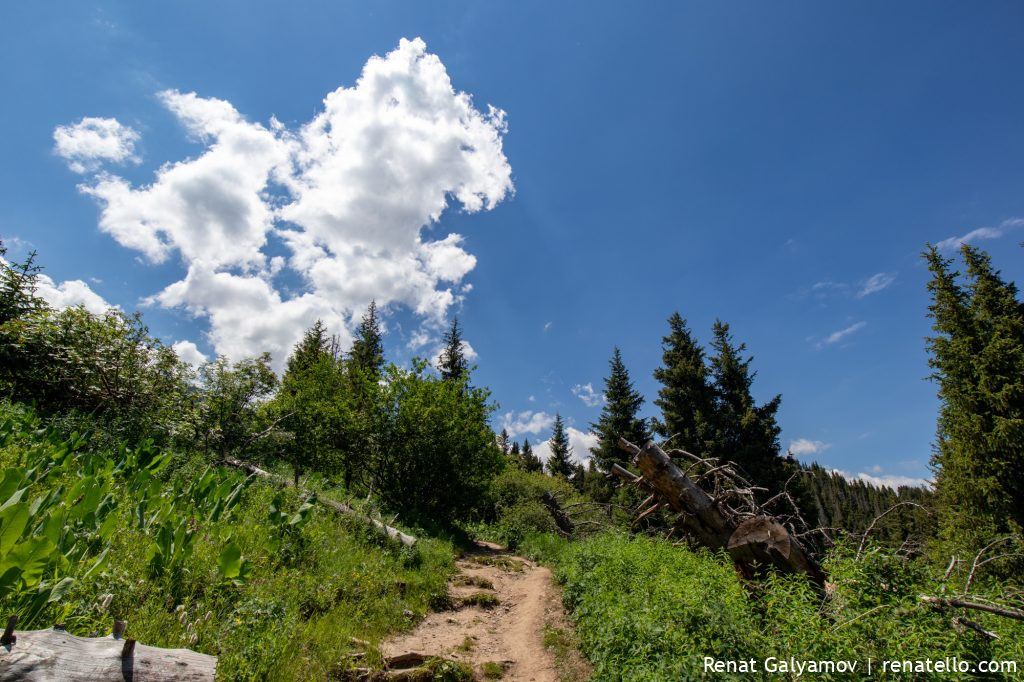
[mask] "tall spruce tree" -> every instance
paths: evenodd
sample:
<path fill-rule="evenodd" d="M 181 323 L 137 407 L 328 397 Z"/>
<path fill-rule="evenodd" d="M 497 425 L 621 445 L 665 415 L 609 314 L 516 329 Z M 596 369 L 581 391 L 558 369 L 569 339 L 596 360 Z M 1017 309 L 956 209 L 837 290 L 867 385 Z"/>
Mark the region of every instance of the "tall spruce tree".
<path fill-rule="evenodd" d="M 663 338 L 663 366 L 655 370 L 653 377 L 663 385 L 654 404 L 661 409 L 662 418 L 655 421 L 655 431 L 664 438 L 674 437 L 672 444 L 700 455 L 705 455 L 709 441 L 714 439 L 714 393 L 710 383 L 704 352 L 689 330 L 684 319 L 676 312 L 669 317 L 670 334 Z"/>
<path fill-rule="evenodd" d="M 438 369 L 443 380 L 452 381 L 461 380 L 467 377 L 469 371 L 468 364 L 464 353 L 462 332 L 457 316 L 455 316 L 443 339 L 444 347 L 439 358 Z"/>
<path fill-rule="evenodd" d="M 615 346 L 609 363 L 610 369 L 609 375 L 605 380 L 605 402 L 597 422 L 590 425 L 599 438 L 597 446 L 590 449 L 600 467 L 606 471 L 615 463 L 626 464 L 630 457 L 618 447 L 618 439 L 621 437 L 642 447 L 651 436 L 646 421 L 637 416 L 644 399 L 634 388 L 622 359 L 620 349 Z"/>
<path fill-rule="evenodd" d="M 1024 524 L 1024 310 L 1014 283 L 1004 281 L 985 252 L 965 244 L 961 252 L 966 265 L 966 286 L 959 284 L 960 273 L 952 269 L 952 258 L 944 258 L 933 245 L 924 254 L 933 277 L 928 285 L 932 300 L 929 310 L 935 334 L 926 341 L 941 404 L 932 461 L 940 513 L 940 534 L 953 545 L 976 550 L 996 535 L 1020 531 Z"/>
<path fill-rule="evenodd" d="M 728 324 L 715 320 L 712 345 L 714 353 L 710 360 L 715 409 L 713 421 L 714 441 L 708 444 L 708 455 L 735 462 L 751 477 L 755 485 L 768 488 L 771 494 L 780 492 L 791 474 L 779 452 L 779 439 L 780 429 L 775 418 L 781 402 L 781 395 L 777 395 L 762 405 L 756 405 L 750 390 L 756 374 L 750 367 L 753 358 L 744 356 L 746 344 L 735 345 Z"/>
<path fill-rule="evenodd" d="M 379 379 L 382 373 L 384 362 L 384 356 L 381 327 L 378 319 L 375 301 L 371 301 L 356 332 L 356 337 L 350 353 L 351 364 L 372 378 Z"/>
<path fill-rule="evenodd" d="M 562 417 L 557 413 L 552 436 L 549 443 L 551 453 L 547 463 L 547 469 L 550 475 L 566 479 L 574 470 L 571 458 L 572 450 Z"/>

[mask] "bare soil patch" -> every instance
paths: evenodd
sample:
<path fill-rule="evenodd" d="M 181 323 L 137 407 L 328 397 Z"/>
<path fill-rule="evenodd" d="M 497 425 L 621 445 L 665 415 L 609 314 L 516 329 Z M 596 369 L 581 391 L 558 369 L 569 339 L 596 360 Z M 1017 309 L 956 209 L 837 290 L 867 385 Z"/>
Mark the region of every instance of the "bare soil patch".
<path fill-rule="evenodd" d="M 478 679 L 499 679 L 517 682 L 559 682 L 563 680 L 583 681 L 589 678 L 589 670 L 574 648 L 570 651 L 550 646 L 552 627 L 564 632 L 570 627 L 564 617 L 557 590 L 548 569 L 490 543 L 479 542 L 474 550 L 456 562 L 460 572 L 449 584 L 449 599 L 452 609 L 430 613 L 413 631 L 381 643 L 381 653 L 385 659 L 412 652 L 426 656 L 457 660 L 471 666 Z"/>

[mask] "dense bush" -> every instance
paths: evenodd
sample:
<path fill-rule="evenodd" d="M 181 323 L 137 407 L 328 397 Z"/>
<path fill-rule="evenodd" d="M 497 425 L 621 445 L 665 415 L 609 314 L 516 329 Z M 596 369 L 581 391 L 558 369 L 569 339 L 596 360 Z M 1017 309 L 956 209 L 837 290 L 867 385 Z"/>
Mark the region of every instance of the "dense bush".
<path fill-rule="evenodd" d="M 375 489 L 389 506 L 417 517 L 442 521 L 454 520 L 479 509 L 493 478 L 503 467 L 504 459 L 487 421 L 493 409 L 486 390 L 469 387 L 467 379 L 445 380 L 430 374 L 425 363 L 416 363 L 410 372 L 392 365 L 386 375 L 382 393 L 379 421 L 379 444 L 374 454 L 373 473 L 376 479 Z"/>

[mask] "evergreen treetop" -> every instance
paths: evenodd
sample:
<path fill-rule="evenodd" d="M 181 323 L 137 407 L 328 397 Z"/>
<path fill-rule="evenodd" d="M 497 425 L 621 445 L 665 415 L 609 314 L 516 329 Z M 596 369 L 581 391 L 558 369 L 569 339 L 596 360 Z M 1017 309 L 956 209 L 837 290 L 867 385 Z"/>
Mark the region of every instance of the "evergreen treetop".
<path fill-rule="evenodd" d="M 381 376 L 385 360 L 384 356 L 381 327 L 378 319 L 375 301 L 371 300 L 358 328 L 350 354 L 351 364 L 372 376 L 377 378 Z"/>
<path fill-rule="evenodd" d="M 655 420 L 655 431 L 664 438 L 674 437 L 673 444 L 700 455 L 706 451 L 708 442 L 713 436 L 714 395 L 710 382 L 703 349 L 697 342 L 688 328 L 684 319 L 676 312 L 669 317 L 670 334 L 663 338 L 663 366 L 655 370 L 653 377 L 663 385 L 654 403 L 662 412 L 662 420 Z"/>
<path fill-rule="evenodd" d="M 459 380 L 467 377 L 469 370 L 467 361 L 464 353 L 462 332 L 457 316 L 455 316 L 443 339 L 444 347 L 439 357 L 438 368 L 442 379 L 449 381 Z"/>
<path fill-rule="evenodd" d="M 549 442 L 551 454 L 547 462 L 547 469 L 550 474 L 557 477 L 568 478 L 574 471 L 571 458 L 572 450 L 562 417 L 556 413 L 552 436 Z"/>
<path fill-rule="evenodd" d="M 590 450 L 600 467 L 606 471 L 614 463 L 625 464 L 630 457 L 617 446 L 620 437 L 642 446 L 651 436 L 645 421 L 637 416 L 644 399 L 634 388 L 618 347 L 614 347 L 612 356 L 609 362 L 610 370 L 609 376 L 605 380 L 605 402 L 598 421 L 590 425 L 599 438 L 598 445 Z"/>

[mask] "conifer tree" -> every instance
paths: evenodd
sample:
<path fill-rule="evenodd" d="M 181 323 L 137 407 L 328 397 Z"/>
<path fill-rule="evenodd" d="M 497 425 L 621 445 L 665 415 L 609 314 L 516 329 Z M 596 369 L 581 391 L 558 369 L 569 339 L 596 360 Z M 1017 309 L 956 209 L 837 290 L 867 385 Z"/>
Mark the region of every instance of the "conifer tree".
<path fill-rule="evenodd" d="M 940 534 L 948 541 L 974 550 L 998 534 L 1017 532 L 1024 526 L 1024 310 L 1014 283 L 1004 281 L 992 267 L 989 255 L 966 244 L 961 249 L 966 266 L 966 287 L 958 283 L 960 273 L 952 269 L 952 259 L 943 258 L 934 246 L 924 253 L 933 277 L 927 286 L 933 298 L 929 310 L 935 336 L 928 338 L 929 359 L 941 403 L 937 429 L 937 440 L 932 458 L 940 515 Z"/>
<path fill-rule="evenodd" d="M 779 427 L 776 420 L 776 414 L 781 403 L 781 394 L 761 405 L 756 405 L 750 390 L 756 373 L 750 369 L 751 357 L 742 357 L 746 349 L 745 344 L 734 345 L 728 324 L 717 320 L 714 324 L 712 347 L 715 353 L 710 360 L 714 394 L 715 410 L 713 419 L 714 441 L 708 445 L 708 455 L 735 462 L 750 476 L 756 485 L 768 488 L 771 494 L 781 491 L 788 477 L 783 459 L 779 455 Z"/>
<path fill-rule="evenodd" d="M 510 438 L 507 429 L 503 428 L 497 439 L 499 448 L 500 448 L 503 454 L 508 455 L 510 452 Z"/>
<path fill-rule="evenodd" d="M 634 388 L 622 359 L 620 349 L 615 346 L 610 362 L 610 374 L 605 380 L 605 402 L 597 422 L 590 425 L 599 438 L 597 446 L 590 450 L 603 470 L 608 470 L 613 463 L 625 464 L 630 457 L 618 447 L 618 438 L 623 438 L 642 447 L 651 436 L 645 421 L 637 416 L 644 399 Z"/>
<path fill-rule="evenodd" d="M 549 443 L 551 454 L 547 462 L 547 469 L 550 474 L 557 477 L 568 478 L 573 472 L 573 465 L 571 459 L 572 450 L 563 420 L 557 413 L 553 429 L 553 433 Z"/>
<path fill-rule="evenodd" d="M 286 365 L 285 377 L 303 372 L 313 366 L 322 358 L 329 354 L 331 346 L 331 341 L 321 320 L 318 319 L 312 327 L 306 331 L 302 339 L 296 345 Z"/>
<path fill-rule="evenodd" d="M 713 439 L 713 393 L 702 347 L 697 343 L 687 326 L 685 320 L 676 312 L 669 317 L 670 334 L 663 338 L 663 366 L 655 370 L 653 377 L 663 385 L 654 404 L 661 409 L 662 418 L 655 421 L 655 431 L 664 438 L 674 437 L 673 445 L 703 456 L 707 449 L 708 441 Z"/>
<path fill-rule="evenodd" d="M 374 379 L 379 379 L 383 369 L 384 357 L 381 327 L 378 320 L 375 301 L 371 301 L 356 332 L 356 338 L 351 349 L 350 358 L 352 364 Z"/>
<path fill-rule="evenodd" d="M 529 472 L 539 472 L 543 471 L 543 464 L 539 458 L 533 453 L 533 450 L 527 437 L 523 443 L 521 454 L 524 469 Z"/>
<path fill-rule="evenodd" d="M 463 341 L 461 328 L 456 315 L 443 339 L 445 347 L 439 358 L 438 369 L 442 379 L 449 381 L 460 380 L 467 377 L 469 370 L 462 346 Z"/>

